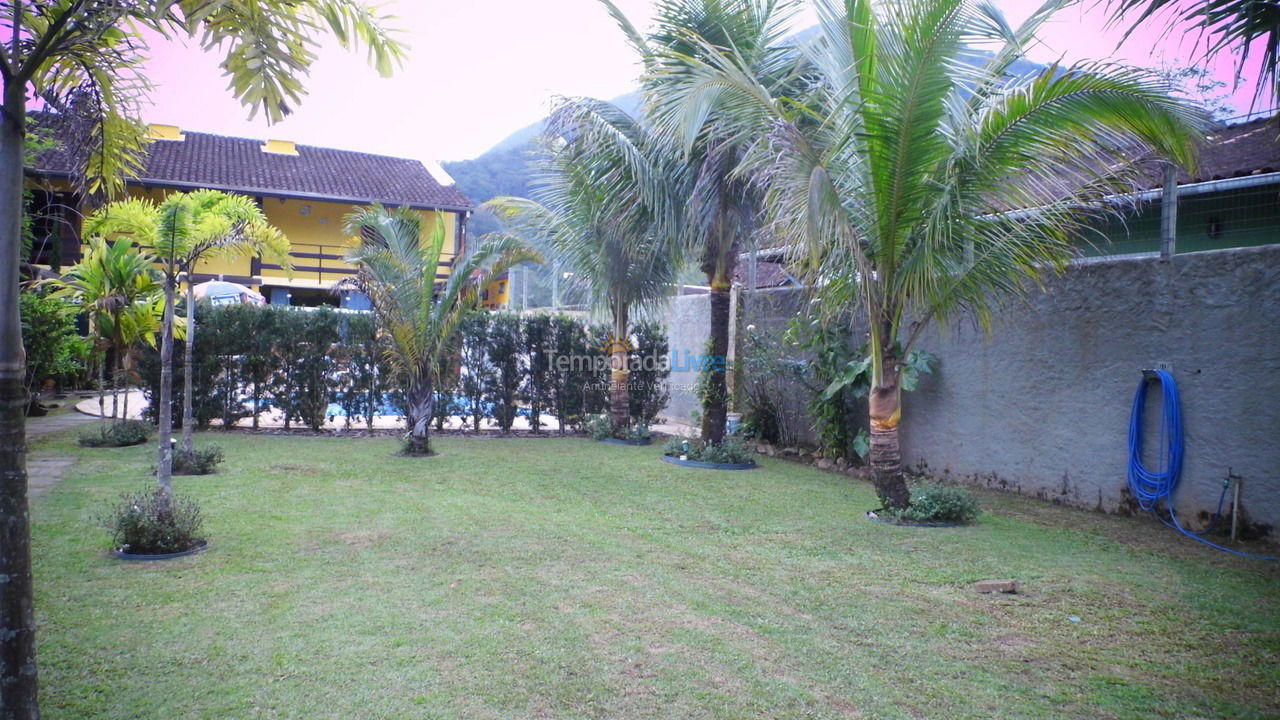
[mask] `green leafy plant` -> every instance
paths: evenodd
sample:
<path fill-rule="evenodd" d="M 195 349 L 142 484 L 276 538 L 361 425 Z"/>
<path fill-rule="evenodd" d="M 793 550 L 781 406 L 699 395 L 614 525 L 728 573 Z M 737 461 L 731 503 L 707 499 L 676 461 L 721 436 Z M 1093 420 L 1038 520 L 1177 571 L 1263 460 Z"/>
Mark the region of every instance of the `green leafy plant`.
<path fill-rule="evenodd" d="M 775 334 L 761 332 L 753 325 L 748 325 L 743 334 L 742 348 L 735 370 L 735 377 L 740 389 L 739 400 L 743 417 L 742 432 L 743 436 L 769 443 L 793 445 L 799 441 L 799 434 L 808 421 L 799 411 L 800 404 L 791 398 L 806 387 L 806 376 L 810 371 L 810 364 L 798 359 L 791 346 Z"/>
<path fill-rule="evenodd" d="M 652 435 L 648 424 L 642 423 L 635 423 L 628 428 L 622 439 L 635 443 L 646 443 L 651 440 Z"/>
<path fill-rule="evenodd" d="M 600 394 L 591 388 L 592 374 L 588 368 L 562 361 L 549 368 L 548 379 L 549 409 L 557 418 L 559 432 L 563 435 L 571 428 L 577 427 L 582 423 L 584 415 L 600 404 L 593 399 Z M 588 335 L 582 323 L 569 315 L 555 315 L 551 321 L 551 345 L 557 358 L 587 357 Z"/>
<path fill-rule="evenodd" d="M 205 475 L 215 473 L 219 464 L 224 460 L 224 453 L 218 445 L 209 444 L 189 451 L 180 447 L 175 449 L 173 457 L 173 475 Z"/>
<path fill-rule="evenodd" d="M 486 402 L 488 390 L 493 386 L 496 371 L 489 359 L 487 348 L 489 332 L 490 313 L 474 313 L 460 323 L 460 375 L 457 387 L 465 408 L 465 416 L 469 418 L 475 432 L 480 432 L 482 420 L 492 415 Z"/>
<path fill-rule="evenodd" d="M 75 327 L 76 307 L 68 301 L 44 296 L 35 292 L 25 292 L 20 295 L 23 345 L 26 355 L 26 379 L 27 393 L 34 403 L 46 381 L 52 381 L 59 384 L 65 380 L 72 378 L 83 370 L 80 360 L 80 343 Z"/>
<path fill-rule="evenodd" d="M 583 423 L 584 432 L 590 437 L 596 440 L 603 440 L 613 437 L 613 430 L 612 425 L 608 416 L 603 414 L 594 414 L 586 417 Z"/>
<path fill-rule="evenodd" d="M 931 323 L 947 324 L 971 316 L 987 330 L 1001 297 L 1028 291 L 1045 272 L 1064 268 L 1089 232 L 1093 214 L 1113 211 L 1102 197 L 1128 191 L 1149 172 L 1148 158 L 1193 168 L 1205 125 L 1203 114 L 1168 96 L 1166 83 L 1147 71 L 1105 62 L 1046 67 L 1037 73 L 1016 74 L 1011 70 L 1062 3 L 1046 2 L 1020 28 L 1009 25 L 993 4 L 950 0 L 815 0 L 818 28 L 802 53 L 792 53 L 802 84 L 781 89 L 760 76 L 752 54 L 718 43 L 716 34 L 683 38 L 695 51 L 662 53 L 665 83 L 659 124 L 678 125 L 687 149 L 712 120 L 730 138 L 756 138 L 734 173 L 755 177 L 764 188 L 765 223 L 819 298 L 816 308 L 833 320 L 856 315 L 867 320 L 872 386 L 868 396 L 871 477 L 884 504 L 902 509 L 911 503 L 900 456 L 902 361 Z M 974 43 L 996 45 L 982 60 L 972 62 Z"/>
<path fill-rule="evenodd" d="M 479 312 L 480 290 L 513 266 L 525 262 L 541 263 L 541 256 L 513 236 L 489 236 L 476 243 L 465 255 L 453 260 L 448 278 L 441 284 L 436 281 L 436 272 L 445 251 L 446 229 L 440 221 L 428 226 L 422 215 L 405 207 L 393 210 L 376 204 L 347 215 L 345 230 L 358 240 L 345 259 L 357 267 L 357 273 L 343 281 L 343 287 L 359 290 L 369 298 L 380 328 L 387 338 L 386 354 L 397 388 L 403 393 L 406 424 L 409 429 L 406 454 L 424 456 L 432 454 L 429 439 L 430 425 L 435 416 L 436 389 L 456 358 L 461 323 Z M 517 390 L 518 378 L 513 378 L 512 394 Z"/>
<path fill-rule="evenodd" d="M 957 486 L 924 482 L 914 484 L 911 489 L 912 502 L 909 507 L 889 511 L 889 517 L 898 523 L 969 523 L 975 520 L 981 512 L 976 500 L 970 492 Z"/>
<path fill-rule="evenodd" d="M 139 445 L 146 442 L 154 430 L 153 426 L 142 420 L 122 420 L 115 422 L 102 424 L 97 431 L 90 431 L 81 434 L 78 439 L 78 444 L 83 447 L 103 448 L 120 447 Z"/>
<path fill-rule="evenodd" d="M 679 457 L 692 461 L 725 464 L 754 464 L 754 452 L 744 439 L 736 436 L 726 436 L 721 443 L 707 443 L 698 438 L 671 438 L 663 450 L 666 456 Z"/>
<path fill-rule="evenodd" d="M 104 522 L 110 531 L 113 549 L 134 554 L 164 554 L 182 552 L 194 549 L 204 542 L 202 535 L 203 518 L 199 505 L 192 499 L 173 495 L 158 489 L 123 494 L 107 512 Z"/>
<path fill-rule="evenodd" d="M 631 419 L 628 354 L 633 317 L 644 310 L 660 308 L 667 298 L 679 266 L 680 249 L 678 233 L 670 231 L 677 200 L 667 172 L 670 158 L 651 131 L 652 127 L 609 103 L 590 99 L 565 99 L 558 103 L 544 131 L 547 151 L 536 200 L 506 197 L 493 198 L 482 207 L 497 215 L 509 231 L 544 244 L 562 266 L 573 271 L 574 282 L 597 309 L 607 312 L 610 323 L 604 345 L 611 358 L 609 410 L 616 434 L 621 434 Z"/>
<path fill-rule="evenodd" d="M 525 358 L 525 373 L 521 388 L 521 397 L 529 406 L 529 424 L 532 431 L 536 433 L 540 432 L 543 424 L 542 413 L 552 401 L 552 372 L 550 352 L 554 341 L 553 321 L 551 316 L 542 314 L 523 317 L 521 327 L 522 348 Z"/>
<path fill-rule="evenodd" d="M 518 411 L 517 403 L 525 362 L 521 352 L 523 342 L 520 318 L 516 313 L 493 313 L 490 321 L 486 341 L 488 359 L 494 370 L 486 393 L 494 408 L 493 413 L 500 430 L 505 433 L 511 430 Z"/>
<path fill-rule="evenodd" d="M 639 426 L 649 426 L 666 405 L 670 395 L 666 382 L 670 374 L 668 337 L 665 328 L 658 322 L 641 322 L 634 325 L 632 334 L 634 345 L 629 354 L 630 372 L 630 408 L 632 423 Z"/>

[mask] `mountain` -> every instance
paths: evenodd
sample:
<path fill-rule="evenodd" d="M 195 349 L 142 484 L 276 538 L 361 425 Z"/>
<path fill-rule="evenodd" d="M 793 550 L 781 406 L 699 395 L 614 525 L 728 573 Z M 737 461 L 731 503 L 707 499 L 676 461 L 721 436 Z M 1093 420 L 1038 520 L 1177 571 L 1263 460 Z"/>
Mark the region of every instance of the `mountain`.
<path fill-rule="evenodd" d="M 533 171 L 531 161 L 535 148 L 535 141 L 545 126 L 545 119 L 515 131 L 481 156 L 470 160 L 443 162 L 443 167 L 455 180 L 458 186 L 477 206 L 497 196 L 529 197 Z M 484 212 L 477 212 L 469 223 L 469 236 L 474 237 L 501 229 L 496 219 Z M 640 92 L 633 92 L 614 98 L 611 102 L 633 115 L 638 111 L 641 101 Z M 1013 64 L 1009 74 L 1014 77 L 1036 73 L 1044 69 L 1044 65 L 1021 59 Z M 818 30 L 814 27 L 800 32 L 788 41 L 793 45 L 801 45 L 815 35 Z M 990 59 L 991 53 L 984 51 L 974 51 L 971 61 L 976 65 Z"/>
<path fill-rule="evenodd" d="M 533 173 L 531 163 L 535 149 L 535 140 L 542 132 L 546 122 L 545 118 L 510 134 L 479 157 L 469 160 L 443 162 L 442 166 L 454 179 L 459 187 L 477 206 L 495 197 L 503 196 L 529 197 L 529 183 Z M 478 211 L 468 224 L 468 234 L 472 237 L 499 229 L 497 221 L 486 213 Z M 641 102 L 640 92 L 632 92 L 609 101 L 629 113 L 637 113 Z"/>

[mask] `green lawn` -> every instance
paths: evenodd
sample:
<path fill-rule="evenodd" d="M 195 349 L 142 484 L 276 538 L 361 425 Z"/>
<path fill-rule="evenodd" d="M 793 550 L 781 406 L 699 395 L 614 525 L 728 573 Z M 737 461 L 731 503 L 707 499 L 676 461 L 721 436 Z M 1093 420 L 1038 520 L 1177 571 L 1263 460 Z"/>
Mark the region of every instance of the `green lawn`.
<path fill-rule="evenodd" d="M 660 451 L 570 439 L 441 439 L 441 458 L 396 458 L 394 440 L 209 435 L 228 452 L 224 472 L 213 477 L 176 479 L 178 490 L 203 502 L 211 551 L 168 563 L 125 564 L 109 558 L 95 517 L 105 501 L 144 484 L 151 462 L 149 449 L 80 450 L 65 436 L 37 442 L 36 449 L 79 456 L 71 475 L 33 507 L 43 706 L 46 718 L 750 718 L 1275 717 L 1280 711 L 1280 576 L 1275 567 L 1206 550 L 1156 524 L 1069 510 L 1013 496 L 981 494 L 988 514 L 973 528 L 920 530 L 879 525 L 860 517 L 875 499 L 866 483 L 775 460 L 750 473 L 689 470 L 658 462 Z M 1025 592 L 1015 596 L 977 595 L 968 584 L 992 577 L 1017 577 Z"/>

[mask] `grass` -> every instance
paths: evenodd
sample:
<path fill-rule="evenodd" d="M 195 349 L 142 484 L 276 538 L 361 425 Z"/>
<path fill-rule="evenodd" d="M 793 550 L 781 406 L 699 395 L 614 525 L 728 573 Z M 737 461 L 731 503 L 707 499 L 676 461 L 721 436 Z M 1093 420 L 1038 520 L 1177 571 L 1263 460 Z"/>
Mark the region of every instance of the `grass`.
<path fill-rule="evenodd" d="M 658 462 L 659 450 L 570 439 L 439 439 L 436 459 L 398 458 L 395 440 L 216 435 L 228 458 L 220 475 L 174 479 L 178 489 L 203 503 L 212 549 L 199 556 L 158 564 L 125 564 L 109 558 L 94 516 L 107 501 L 144 483 L 151 465 L 150 447 L 83 450 L 68 433 L 37 442 L 37 449 L 79 457 L 72 474 L 33 507 L 42 694 L 45 718 L 1145 718 L 1275 717 L 1280 711 L 1280 578 L 1275 568 L 1202 549 L 1156 524 L 1065 509 L 1018 497 L 982 493 L 988 512 L 975 527 L 927 530 L 885 526 L 859 517 L 876 502 L 867 484 L 771 458 L 750 473 L 691 470 Z M 1018 578 L 1023 595 L 977 595 L 968 584 L 994 576 Z"/>

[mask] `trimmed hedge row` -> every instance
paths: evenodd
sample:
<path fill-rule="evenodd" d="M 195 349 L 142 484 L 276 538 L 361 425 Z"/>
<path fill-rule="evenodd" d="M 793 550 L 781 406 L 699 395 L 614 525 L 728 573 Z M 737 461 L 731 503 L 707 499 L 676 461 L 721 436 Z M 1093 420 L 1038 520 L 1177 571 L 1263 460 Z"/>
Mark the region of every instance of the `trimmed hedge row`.
<path fill-rule="evenodd" d="M 360 421 L 371 428 L 375 414 L 400 414 L 400 402 L 372 315 L 321 308 L 307 311 L 277 306 L 201 306 L 197 312 L 193 413 L 197 428 L 207 428 L 216 420 L 227 426 L 252 416 L 254 428 L 260 423 L 257 411 L 279 410 L 286 428 L 302 426 L 318 431 L 329 419 L 344 416 L 347 427 Z M 478 431 L 483 420 L 491 420 L 503 431 L 510 430 L 516 417 L 525 414 L 534 428 L 549 427 L 546 415 L 555 415 L 559 432 L 578 431 L 587 416 L 607 410 L 609 371 L 599 349 L 608 333 L 604 326 L 590 326 L 569 315 L 520 315 L 509 313 L 478 313 L 462 327 L 454 370 L 438 390 L 436 426 L 442 429 L 447 417 L 458 416 Z M 650 423 L 667 402 L 668 348 L 665 331 L 658 324 L 639 324 L 632 335 L 631 415 L 637 423 Z M 143 349 L 139 366 L 150 417 L 155 417 L 160 371 L 156 349 Z M 179 359 L 174 366 L 174 420 L 181 418 L 184 369 Z M 174 358 L 183 357 L 182 341 L 176 341 Z"/>

